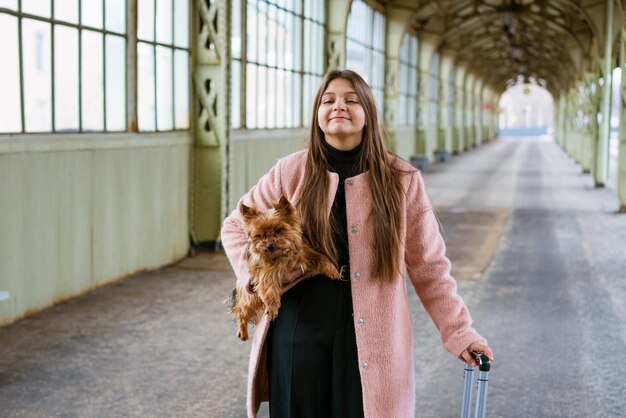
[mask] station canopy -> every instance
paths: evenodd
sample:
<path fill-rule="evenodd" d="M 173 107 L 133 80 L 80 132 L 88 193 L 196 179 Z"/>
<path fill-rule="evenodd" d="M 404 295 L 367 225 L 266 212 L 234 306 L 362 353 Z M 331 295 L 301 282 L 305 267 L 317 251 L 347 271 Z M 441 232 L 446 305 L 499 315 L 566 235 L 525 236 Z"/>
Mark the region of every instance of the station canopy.
<path fill-rule="evenodd" d="M 543 86 L 556 96 L 565 91 L 587 71 L 599 71 L 599 57 L 605 54 L 607 0 L 437 0 L 427 1 L 405 0 L 380 0 L 387 10 L 397 9 L 411 13 L 408 30 L 416 34 L 428 34 L 433 36 L 440 52 L 450 51 L 455 60 L 483 79 L 495 92 L 502 92 L 512 85 L 521 82 L 531 82 Z M 622 14 L 621 1 L 617 1 L 613 10 L 614 28 L 613 41 L 621 28 Z"/>

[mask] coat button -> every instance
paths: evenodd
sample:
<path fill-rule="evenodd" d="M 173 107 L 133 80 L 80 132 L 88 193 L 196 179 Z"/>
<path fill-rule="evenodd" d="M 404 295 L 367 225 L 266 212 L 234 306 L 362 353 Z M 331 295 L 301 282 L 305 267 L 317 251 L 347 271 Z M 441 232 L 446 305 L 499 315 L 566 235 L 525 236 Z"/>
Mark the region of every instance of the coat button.
<path fill-rule="evenodd" d="M 354 233 L 356 233 L 358 231 L 357 227 L 353 225 L 351 228 L 351 232 Z"/>
<path fill-rule="evenodd" d="M 353 275 L 353 278 L 356 280 L 360 279 L 361 276 L 359 272 L 355 272 Z"/>
<path fill-rule="evenodd" d="M 354 182 L 352 181 L 354 180 L 348 180 L 347 183 L 349 186 L 352 186 Z"/>
<path fill-rule="evenodd" d="M 367 362 L 365 362 L 362 364 L 362 368 L 366 370 L 367 370 L 369 366 Z"/>
<path fill-rule="evenodd" d="M 359 318 L 357 321 L 357 322 L 359 325 L 363 325 L 364 321 L 362 318 Z"/>

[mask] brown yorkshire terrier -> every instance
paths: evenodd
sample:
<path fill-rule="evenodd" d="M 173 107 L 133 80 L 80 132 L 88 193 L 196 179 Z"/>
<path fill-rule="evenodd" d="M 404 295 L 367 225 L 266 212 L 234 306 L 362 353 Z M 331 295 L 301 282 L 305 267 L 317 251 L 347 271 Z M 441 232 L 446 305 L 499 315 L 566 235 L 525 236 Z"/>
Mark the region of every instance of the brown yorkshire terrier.
<path fill-rule="evenodd" d="M 250 277 L 250 290 L 238 287 L 234 289 L 229 302 L 230 311 L 235 314 L 238 327 L 238 337 L 244 341 L 248 339 L 248 323 L 256 324 L 265 310 L 270 320 L 276 319 L 281 302 L 282 279 L 290 273 L 294 266 L 302 270 L 304 279 L 320 274 L 336 279 L 341 275 L 328 257 L 311 248 L 303 239 L 299 214 L 284 196 L 269 210 L 263 213 L 252 207 L 248 207 L 242 204 L 243 228 L 249 239 L 247 258 Z"/>

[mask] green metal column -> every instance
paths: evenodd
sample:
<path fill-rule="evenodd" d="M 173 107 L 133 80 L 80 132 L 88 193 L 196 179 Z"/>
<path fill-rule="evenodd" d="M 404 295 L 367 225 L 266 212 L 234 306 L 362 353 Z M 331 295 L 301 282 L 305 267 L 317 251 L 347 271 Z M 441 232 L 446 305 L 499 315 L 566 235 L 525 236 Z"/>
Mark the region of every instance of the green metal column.
<path fill-rule="evenodd" d="M 448 93 L 448 121 L 450 133 L 450 145 L 452 154 L 454 155 L 458 154 L 458 146 L 459 138 L 457 124 L 457 89 L 458 91 L 457 82 L 457 74 L 458 70 L 454 62 L 451 65 L 451 69 L 449 79 L 450 91 Z"/>
<path fill-rule="evenodd" d="M 199 108 L 194 108 L 195 122 L 193 127 L 194 141 L 191 158 L 190 225 L 190 234 L 194 244 L 209 242 L 216 242 L 219 238 L 221 223 L 226 215 L 229 165 L 228 164 L 230 129 L 229 119 L 230 53 L 230 2 L 226 0 L 209 1 L 199 0 L 192 3 L 197 6 L 192 19 L 193 31 L 197 34 L 193 42 L 193 82 L 194 102 L 199 103 Z"/>
<path fill-rule="evenodd" d="M 446 131 L 445 131 L 448 119 L 448 111 L 447 107 L 449 82 L 449 70 L 448 73 L 448 77 L 444 78 L 444 63 L 449 63 L 441 50 L 440 55 L 438 74 L 438 96 L 436 118 L 436 131 L 437 139 L 435 151 L 435 155 L 438 161 L 443 162 L 447 161 L 451 155 L 451 150 L 446 142 Z"/>
<path fill-rule="evenodd" d="M 416 142 L 415 147 L 416 154 L 413 160 L 418 167 L 427 167 L 434 154 L 434 150 L 436 146 L 432 137 L 432 132 L 437 126 L 432 127 L 430 101 L 430 70 L 433 60 L 433 54 L 436 53 L 435 48 L 438 38 L 432 34 L 422 33 L 419 38 L 419 57 L 418 64 L 419 68 L 418 79 L 418 98 L 419 102 L 418 106 L 419 110 L 417 121 L 415 137 Z"/>
<path fill-rule="evenodd" d="M 475 93 L 476 97 L 475 104 L 475 132 L 476 144 L 477 146 L 482 145 L 484 139 L 483 122 L 483 90 L 484 82 L 481 80 L 479 80 L 475 88 Z"/>
<path fill-rule="evenodd" d="M 594 72 L 586 72 L 584 78 L 584 93 L 583 93 L 585 120 L 585 136 L 581 142 L 581 146 L 579 153 L 580 163 L 584 173 L 596 172 L 595 167 L 597 163 L 596 155 L 597 143 L 599 134 L 598 115 L 600 108 L 600 103 L 602 99 L 602 93 L 598 81 L 598 74 Z"/>
<path fill-rule="evenodd" d="M 565 118 L 565 105 L 566 101 L 565 96 L 562 91 L 557 100 L 557 104 L 556 108 L 558 109 L 556 125 L 556 131 L 555 129 L 557 143 L 564 149 L 565 138 L 564 140 L 565 132 L 564 120 Z"/>
<path fill-rule="evenodd" d="M 384 123 L 388 150 L 396 153 L 396 141 L 398 125 L 396 115 L 396 111 L 398 104 L 398 88 L 397 84 L 399 67 L 399 57 L 390 55 L 388 49 L 386 55 L 385 78 L 384 118 Z"/>
<path fill-rule="evenodd" d="M 387 135 L 388 148 L 396 153 L 396 140 L 398 125 L 396 116 L 398 105 L 398 81 L 400 62 L 399 55 L 403 36 L 405 31 L 405 27 L 411 17 L 411 13 L 405 9 L 398 9 L 390 6 L 387 11 L 386 22 L 386 45 L 385 88 L 384 119 L 385 131 Z"/>
<path fill-rule="evenodd" d="M 576 140 L 573 133 L 578 131 L 576 124 L 576 114 L 578 110 L 576 103 L 577 92 L 576 87 L 570 87 L 565 96 L 566 101 L 565 112 L 565 134 L 562 136 L 565 142 L 564 145 L 565 150 L 569 156 L 575 159 L 574 151 Z"/>
<path fill-rule="evenodd" d="M 621 109 L 619 119 L 619 151 L 618 165 L 617 192 L 620 205 L 620 212 L 626 212 L 626 70 L 626 28 L 622 28 L 621 34 L 620 51 L 620 67 L 622 70 L 622 74 L 620 88 Z"/>
<path fill-rule="evenodd" d="M 474 119 L 475 101 L 474 91 L 475 83 L 475 79 L 472 77 L 469 81 L 469 85 L 466 85 L 466 126 L 465 130 L 466 134 L 466 144 L 468 148 L 472 148 L 476 146 L 475 139 Z"/>
<path fill-rule="evenodd" d="M 351 6 L 351 0 L 327 0 L 326 14 L 327 32 L 327 71 L 345 68 L 346 62 L 346 35 L 347 21 Z"/>
<path fill-rule="evenodd" d="M 558 97 L 556 97 L 554 101 L 554 107 L 555 111 L 554 116 L 554 138 L 556 143 L 560 145 L 560 102 Z"/>
<path fill-rule="evenodd" d="M 583 80 L 579 80 L 576 84 L 575 91 L 572 98 L 571 117 L 572 126 L 571 135 L 572 140 L 570 144 L 571 154 L 575 161 L 580 165 L 581 163 L 582 144 L 584 141 L 585 135 L 587 135 L 586 125 L 584 125 L 584 116 L 586 113 L 586 94 Z"/>
<path fill-rule="evenodd" d="M 464 119 L 464 102 L 465 98 L 464 83 L 466 72 L 466 70 L 460 66 L 457 66 L 457 70 L 462 72 L 455 78 L 456 87 L 456 97 L 455 110 L 456 116 L 455 121 L 456 139 L 456 143 L 454 147 L 455 153 L 461 153 L 465 150 Z"/>
<path fill-rule="evenodd" d="M 610 128 L 611 102 L 612 86 L 612 72 L 613 66 L 612 53 L 614 0 L 606 0 L 606 25 L 605 52 L 601 67 L 604 80 L 602 94 L 602 119 L 599 134 L 595 148 L 594 169 L 593 175 L 596 187 L 604 187 L 608 177 L 609 144 Z"/>
<path fill-rule="evenodd" d="M 418 105 L 417 103 L 418 111 L 416 129 L 416 143 L 415 147 L 416 153 L 419 157 L 428 160 L 426 153 L 427 149 L 426 144 L 426 134 L 425 130 L 427 121 L 428 109 L 428 93 L 426 87 L 428 80 L 428 73 L 421 68 L 418 70 Z M 420 41 L 418 45 L 420 52 L 420 57 L 419 64 L 421 67 L 423 61 L 421 55 L 422 45 Z"/>

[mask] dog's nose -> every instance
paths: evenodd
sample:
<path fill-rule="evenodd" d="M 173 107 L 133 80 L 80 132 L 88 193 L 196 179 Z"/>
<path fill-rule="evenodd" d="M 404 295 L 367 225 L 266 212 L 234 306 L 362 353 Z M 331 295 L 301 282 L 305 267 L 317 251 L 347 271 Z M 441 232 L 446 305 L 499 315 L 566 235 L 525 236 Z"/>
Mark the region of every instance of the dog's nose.
<path fill-rule="evenodd" d="M 273 252 L 275 249 L 275 245 L 273 243 L 269 243 L 267 246 L 267 250 L 271 252 Z"/>

